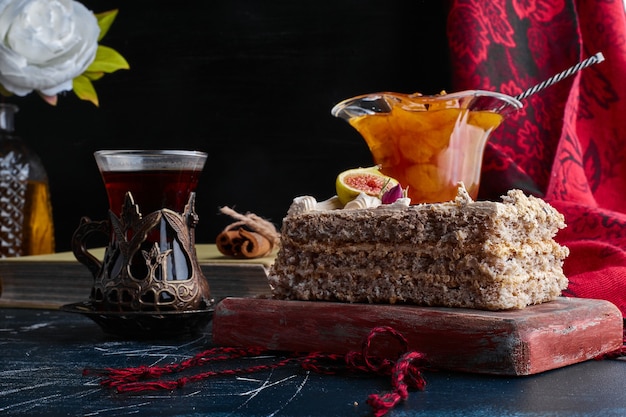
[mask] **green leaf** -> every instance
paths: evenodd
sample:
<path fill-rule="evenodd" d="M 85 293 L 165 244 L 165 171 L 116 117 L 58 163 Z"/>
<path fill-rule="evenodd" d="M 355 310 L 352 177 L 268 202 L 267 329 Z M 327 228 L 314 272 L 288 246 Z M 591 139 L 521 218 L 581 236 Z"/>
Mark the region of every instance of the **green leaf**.
<path fill-rule="evenodd" d="M 85 71 L 82 75 L 88 78 L 89 80 L 94 81 L 98 80 L 104 76 L 106 74 L 103 72 L 97 72 Z"/>
<path fill-rule="evenodd" d="M 121 69 L 128 69 L 130 68 L 128 63 L 123 56 L 113 49 L 102 45 L 99 45 L 96 52 L 96 57 L 86 71 L 91 72 L 100 72 L 111 73 Z"/>
<path fill-rule="evenodd" d="M 96 14 L 94 14 L 97 19 L 100 30 L 100 35 L 99 33 L 98 42 L 105 36 L 118 14 L 118 9 L 114 9 L 112 10 L 103 12 Z"/>
<path fill-rule="evenodd" d="M 99 103 L 97 94 L 95 89 L 91 81 L 84 75 L 80 75 L 73 79 L 73 90 L 76 95 L 82 100 L 90 101 L 97 107 L 99 107 Z"/>

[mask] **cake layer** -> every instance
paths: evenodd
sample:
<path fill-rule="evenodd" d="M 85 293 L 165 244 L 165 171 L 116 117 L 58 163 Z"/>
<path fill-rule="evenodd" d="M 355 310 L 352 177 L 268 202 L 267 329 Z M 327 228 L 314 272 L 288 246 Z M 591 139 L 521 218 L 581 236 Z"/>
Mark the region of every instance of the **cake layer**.
<path fill-rule="evenodd" d="M 288 228 L 282 236 L 283 242 L 298 244 L 322 243 L 331 242 L 335 245 L 360 243 L 419 244 L 434 242 L 484 242 L 489 240 L 499 242 L 522 242 L 533 243 L 551 239 L 560 228 L 564 227 L 563 218 L 556 210 L 536 198 L 535 204 L 521 211 L 515 205 L 492 202 L 479 202 L 470 204 L 444 203 L 437 207 L 431 203 L 412 206 L 403 209 L 377 208 L 350 210 L 311 211 L 293 216 L 287 216 Z M 545 216 L 545 210 L 551 210 L 553 216 Z"/>
<path fill-rule="evenodd" d="M 356 272 L 346 272 L 341 275 L 331 273 L 319 274 L 309 277 L 298 276 L 286 277 L 280 280 L 269 279 L 275 297 L 281 299 L 381 303 L 390 304 L 412 304 L 432 306 L 462 307 L 495 310 L 518 309 L 552 300 L 559 296 L 567 281 L 559 270 L 534 275 L 516 283 L 501 281 L 493 281 L 487 285 L 481 284 L 478 280 L 469 278 L 463 279 L 453 276 L 421 274 L 418 281 L 410 276 L 365 276 Z M 554 274 L 560 275 L 561 279 L 555 279 Z"/>
<path fill-rule="evenodd" d="M 560 246 L 553 252 L 538 252 L 521 255 L 516 257 L 508 256 L 499 257 L 495 256 L 484 257 L 467 254 L 463 256 L 451 256 L 435 251 L 421 253 L 377 251 L 372 246 L 372 250 L 347 250 L 339 247 L 335 252 L 319 252 L 308 250 L 299 250 L 284 249 L 283 258 L 276 261 L 273 270 L 282 274 L 314 277 L 321 274 L 342 275 L 352 272 L 366 276 L 374 276 L 382 274 L 393 275 L 399 272 L 406 275 L 413 275 L 418 281 L 420 273 L 444 277 L 449 276 L 460 279 L 467 276 L 470 280 L 515 282 L 545 271 L 554 271 L 562 275 L 560 261 L 566 253 Z M 350 258 L 350 264 L 341 261 Z"/>

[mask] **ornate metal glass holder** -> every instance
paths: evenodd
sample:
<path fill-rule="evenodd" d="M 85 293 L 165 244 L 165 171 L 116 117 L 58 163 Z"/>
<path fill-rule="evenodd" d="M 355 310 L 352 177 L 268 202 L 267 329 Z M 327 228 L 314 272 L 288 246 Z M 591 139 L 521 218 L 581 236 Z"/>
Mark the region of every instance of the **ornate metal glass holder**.
<path fill-rule="evenodd" d="M 120 218 L 109 209 L 109 220 L 93 221 L 84 217 L 73 236 L 72 247 L 77 260 L 86 265 L 95 278 L 88 301 L 64 306 L 63 310 L 87 315 L 102 327 L 105 332 L 125 336 L 158 338 L 196 332 L 206 326 L 212 317 L 214 302 L 211 296 L 209 284 L 200 267 L 196 256 L 194 231 L 199 219 L 195 211 L 195 192 L 191 194 L 182 214 L 165 208 L 143 216 L 131 193 L 127 191 Z M 88 237 L 94 233 L 107 234 L 110 238 L 103 261 L 99 260 L 88 251 L 86 244 Z"/>

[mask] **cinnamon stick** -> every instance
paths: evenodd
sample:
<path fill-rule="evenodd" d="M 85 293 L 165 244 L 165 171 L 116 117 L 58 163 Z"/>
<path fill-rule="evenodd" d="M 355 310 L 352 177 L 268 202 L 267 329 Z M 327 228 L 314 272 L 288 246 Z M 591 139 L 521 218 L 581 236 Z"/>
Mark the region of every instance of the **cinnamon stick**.
<path fill-rule="evenodd" d="M 217 236 L 216 245 L 219 251 L 224 255 L 239 258 L 253 258 L 266 256 L 272 251 L 272 243 L 265 237 L 259 233 L 247 230 L 244 228 L 239 228 L 235 230 L 227 230 L 223 231 Z"/>
<path fill-rule="evenodd" d="M 253 258 L 267 256 L 280 244 L 280 235 L 272 223 L 254 214 L 250 213 L 243 215 L 227 207 L 221 207 L 221 212 L 230 216 L 238 220 L 225 228 L 216 238 L 216 246 L 223 255 L 239 258 Z"/>

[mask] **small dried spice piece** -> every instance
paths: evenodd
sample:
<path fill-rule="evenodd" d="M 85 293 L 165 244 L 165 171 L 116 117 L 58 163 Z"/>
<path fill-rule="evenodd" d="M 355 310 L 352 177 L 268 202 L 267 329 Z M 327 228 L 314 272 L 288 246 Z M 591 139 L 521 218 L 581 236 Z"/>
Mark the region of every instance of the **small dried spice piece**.
<path fill-rule="evenodd" d="M 243 215 L 228 207 L 222 207 L 220 211 L 238 220 L 228 226 L 216 237 L 216 245 L 219 251 L 224 255 L 239 258 L 256 258 L 269 255 L 280 243 L 280 235 L 272 223 L 252 213 L 248 213 Z"/>

